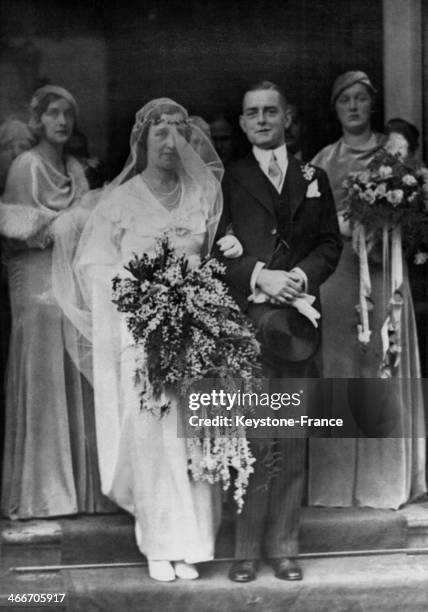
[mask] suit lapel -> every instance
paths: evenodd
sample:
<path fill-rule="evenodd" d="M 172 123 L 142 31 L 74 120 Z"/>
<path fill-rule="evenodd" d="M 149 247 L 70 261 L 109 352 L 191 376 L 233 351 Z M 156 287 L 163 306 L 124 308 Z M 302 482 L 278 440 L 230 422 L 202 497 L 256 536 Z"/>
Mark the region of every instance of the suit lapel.
<path fill-rule="evenodd" d="M 298 208 L 305 198 L 308 184 L 303 175 L 301 168 L 301 163 L 292 156 L 290 154 L 288 160 L 288 165 L 283 188 L 283 193 L 285 193 L 290 209 L 291 217 L 293 217 Z"/>
<path fill-rule="evenodd" d="M 272 187 L 268 179 L 260 168 L 258 163 L 251 152 L 243 161 L 241 168 L 239 179 L 244 188 L 266 209 L 273 215 L 276 216 L 275 210 L 275 206 L 272 194 Z"/>

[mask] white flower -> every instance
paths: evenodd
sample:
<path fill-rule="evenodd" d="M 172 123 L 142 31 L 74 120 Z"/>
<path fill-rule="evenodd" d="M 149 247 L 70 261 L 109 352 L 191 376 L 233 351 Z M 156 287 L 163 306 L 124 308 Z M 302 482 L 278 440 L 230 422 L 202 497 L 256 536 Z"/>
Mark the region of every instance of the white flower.
<path fill-rule="evenodd" d="M 428 169 L 424 167 L 421 167 L 417 169 L 417 173 L 419 177 L 420 176 L 425 180 L 423 181 L 428 181 Z"/>
<path fill-rule="evenodd" d="M 383 166 L 380 166 L 378 171 L 380 178 L 385 179 L 386 179 L 392 176 L 393 172 L 392 173 L 392 169 L 390 166 L 386 166 L 382 165 Z"/>
<path fill-rule="evenodd" d="M 375 202 L 376 198 L 375 192 L 371 189 L 367 189 L 366 191 L 362 193 L 361 197 L 369 204 L 373 204 Z"/>
<path fill-rule="evenodd" d="M 417 184 L 417 180 L 416 179 L 413 175 L 409 174 L 407 174 L 403 176 L 402 180 L 405 185 L 411 186 Z"/>
<path fill-rule="evenodd" d="M 309 164 L 308 163 L 303 166 L 301 166 L 301 170 L 304 177 L 307 181 L 312 181 L 313 177 L 315 173 L 315 168 Z"/>
<path fill-rule="evenodd" d="M 393 206 L 397 206 L 402 202 L 404 194 L 403 190 L 399 189 L 395 189 L 397 190 L 392 190 L 388 192 L 387 191 L 386 198 Z"/>
<path fill-rule="evenodd" d="M 426 252 L 419 251 L 415 254 L 414 259 L 414 263 L 417 265 L 421 265 L 425 264 L 428 260 L 428 253 Z"/>
<path fill-rule="evenodd" d="M 386 184 L 384 183 L 379 183 L 376 188 L 375 191 L 375 196 L 379 198 L 382 198 L 386 196 Z"/>
<path fill-rule="evenodd" d="M 359 173 L 358 177 L 361 182 L 367 184 L 370 180 L 371 176 L 369 170 L 368 172 L 367 170 L 360 173 Z"/>

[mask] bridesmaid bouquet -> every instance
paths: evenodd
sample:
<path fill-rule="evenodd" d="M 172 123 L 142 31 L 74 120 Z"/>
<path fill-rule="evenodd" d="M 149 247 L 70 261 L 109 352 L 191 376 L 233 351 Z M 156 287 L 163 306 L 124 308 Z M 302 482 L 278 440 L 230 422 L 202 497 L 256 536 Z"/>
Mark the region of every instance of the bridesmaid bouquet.
<path fill-rule="evenodd" d="M 176 252 L 166 235 L 157 240 L 154 256 L 144 254 L 140 257 L 136 255 L 125 268 L 129 274 L 124 278 L 116 276 L 113 280 L 113 301 L 120 313 L 125 313 L 128 328 L 139 350 L 135 373 L 136 384 L 140 387 L 141 409 L 150 411 L 160 417 L 170 408 L 170 395 L 185 398 L 193 382 L 212 378 L 223 387 L 230 388 L 238 378 L 245 392 L 251 392 L 255 374 L 260 368 L 260 347 L 250 323 L 228 293 L 226 287 L 219 277 L 223 272 L 223 267 L 214 259 L 192 262 L 192 258 Z M 243 506 L 243 499 L 254 460 L 242 429 L 201 427 L 196 436 L 188 438 L 189 452 L 189 470 L 195 480 L 221 481 L 226 490 L 230 484 L 230 466 L 236 469 L 235 496 L 239 511 Z M 215 406 L 210 406 L 210 417 L 214 416 Z"/>
<path fill-rule="evenodd" d="M 385 321 L 381 331 L 383 350 L 383 357 L 379 370 L 380 377 L 391 377 L 400 363 L 401 341 L 401 315 L 403 303 L 403 254 L 414 256 L 415 263 L 424 263 L 425 259 L 424 253 L 428 247 L 428 169 L 421 167 L 417 167 L 408 162 L 399 154 L 381 150 L 373 159 L 365 171 L 350 174 L 343 184 L 346 194 L 344 202 L 346 208 L 345 217 L 350 221 L 353 232 L 353 246 L 359 257 L 360 263 L 360 299 L 357 308 L 360 315 L 360 322 L 358 326 L 358 339 L 364 347 L 370 342 L 371 332 L 369 322 L 369 312 L 372 308 L 369 263 L 369 254 L 380 248 L 383 271 L 384 285 L 389 293 L 385 316 Z"/>
<path fill-rule="evenodd" d="M 423 167 L 417 167 L 405 161 L 400 155 L 381 150 L 370 163 L 367 170 L 350 174 L 344 182 L 343 186 L 346 191 L 344 203 L 347 209 L 346 216 L 353 225 L 359 224 L 363 225 L 367 234 L 382 233 L 386 225 L 390 229 L 400 226 L 402 230 L 402 243 L 406 254 L 413 254 L 420 249 L 428 246 L 428 170 Z"/>

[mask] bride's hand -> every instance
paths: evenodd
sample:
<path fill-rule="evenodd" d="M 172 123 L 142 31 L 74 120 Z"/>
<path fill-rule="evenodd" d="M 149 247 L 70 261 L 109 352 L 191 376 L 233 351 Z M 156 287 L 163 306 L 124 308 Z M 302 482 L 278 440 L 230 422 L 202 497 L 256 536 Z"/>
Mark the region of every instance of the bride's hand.
<path fill-rule="evenodd" d="M 224 236 L 217 241 L 217 245 L 224 256 L 231 259 L 240 257 L 243 253 L 243 249 L 242 245 L 238 239 L 233 234 L 229 234 Z"/>

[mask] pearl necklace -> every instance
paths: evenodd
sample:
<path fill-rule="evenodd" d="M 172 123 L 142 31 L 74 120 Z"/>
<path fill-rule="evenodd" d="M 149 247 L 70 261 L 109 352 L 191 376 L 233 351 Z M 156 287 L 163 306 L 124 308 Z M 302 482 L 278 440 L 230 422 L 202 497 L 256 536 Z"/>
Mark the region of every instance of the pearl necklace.
<path fill-rule="evenodd" d="M 181 196 L 181 183 L 178 179 L 172 190 L 167 192 L 154 188 L 148 179 L 146 174 L 145 176 L 143 173 L 142 177 L 145 183 L 150 190 L 153 194 L 160 202 L 165 208 L 170 209 L 177 208 L 180 202 Z"/>

